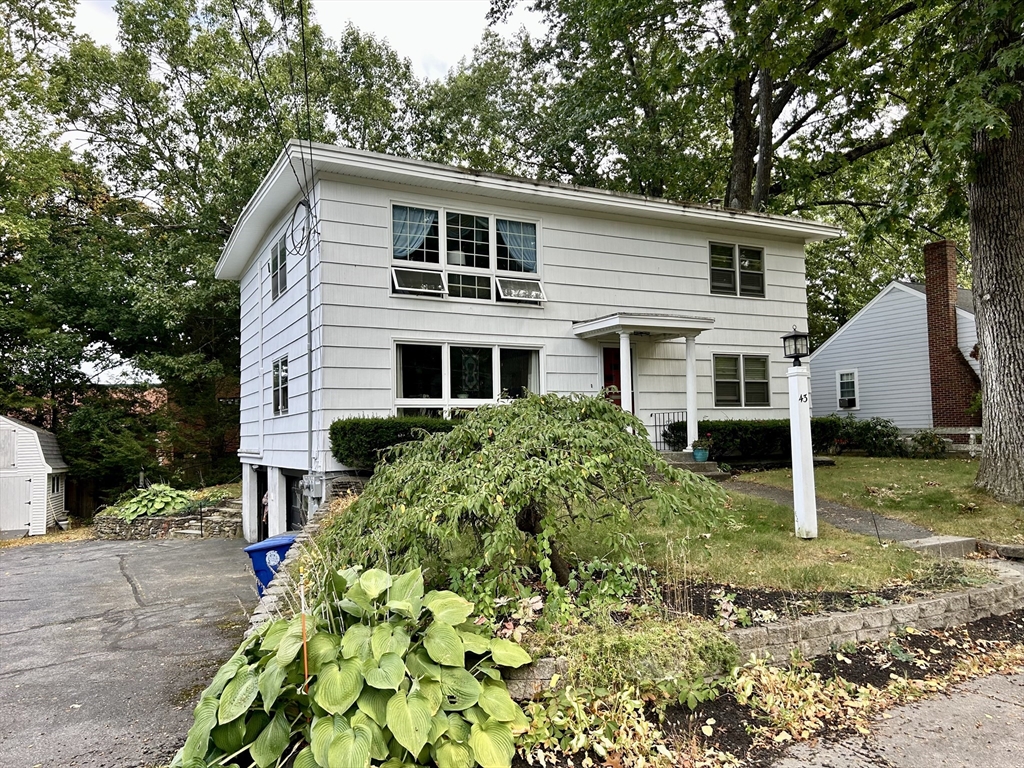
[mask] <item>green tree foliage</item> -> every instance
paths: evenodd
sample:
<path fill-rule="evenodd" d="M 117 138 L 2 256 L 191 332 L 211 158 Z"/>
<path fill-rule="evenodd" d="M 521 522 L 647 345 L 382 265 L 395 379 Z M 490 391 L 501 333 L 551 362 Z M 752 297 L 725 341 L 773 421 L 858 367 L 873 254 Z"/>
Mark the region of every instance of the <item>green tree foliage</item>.
<path fill-rule="evenodd" d="M 521 564 L 538 570 L 546 588 L 556 593 L 569 582 L 570 567 L 563 554 L 566 531 L 575 525 L 609 516 L 627 530 L 640 512 L 650 508 L 665 516 L 690 516 L 696 524 L 708 523 L 719 513 L 724 500 L 721 488 L 704 478 L 669 467 L 651 445 L 641 422 L 602 397 L 531 395 L 508 404 L 483 407 L 466 416 L 451 432 L 434 434 L 393 448 L 353 506 L 335 520 L 329 537 L 347 562 L 370 563 L 385 560 L 402 565 L 453 565 L 478 570 L 482 590 L 495 594 L 516 594 Z"/>

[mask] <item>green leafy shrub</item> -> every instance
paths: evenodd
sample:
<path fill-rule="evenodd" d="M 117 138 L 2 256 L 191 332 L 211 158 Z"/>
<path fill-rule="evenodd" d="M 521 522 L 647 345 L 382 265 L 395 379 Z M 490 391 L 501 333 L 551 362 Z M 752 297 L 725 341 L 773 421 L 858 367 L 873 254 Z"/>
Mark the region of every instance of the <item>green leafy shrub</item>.
<path fill-rule="evenodd" d="M 699 421 L 698 432 L 711 445 L 710 458 L 715 461 L 729 460 L 789 460 L 791 456 L 790 422 L 787 418 L 766 420 L 745 420 Z M 812 449 L 816 455 L 834 455 L 853 448 L 864 450 L 868 455 L 881 457 L 906 455 L 905 447 L 898 428 L 890 421 L 879 418 L 859 420 L 850 415 L 843 417 L 835 415 L 811 418 Z M 662 435 L 672 450 L 684 450 L 687 445 L 686 422 L 677 422 L 666 426 Z"/>
<path fill-rule="evenodd" d="M 454 427 L 454 422 L 445 419 L 424 417 L 356 417 L 334 421 L 330 428 L 331 451 L 334 458 L 344 465 L 352 468 L 371 469 L 375 466 L 382 452 L 396 445 L 413 440 L 425 433 L 448 432 Z"/>
<path fill-rule="evenodd" d="M 172 516 L 178 514 L 189 504 L 193 497 L 189 492 L 177 490 L 167 485 L 161 484 L 155 484 L 147 488 L 139 491 L 130 497 L 121 499 L 114 505 L 104 510 L 101 514 L 107 516 L 114 516 L 129 522 L 141 516 Z"/>
<path fill-rule="evenodd" d="M 386 558 L 402 567 L 430 566 L 434 575 L 447 573 L 452 566 L 478 572 L 475 595 L 520 597 L 527 590 L 519 576 L 524 565 L 532 569 L 549 592 L 563 595 L 571 571 L 558 541 L 572 525 L 604 515 L 628 531 L 640 513 L 649 510 L 665 516 L 687 516 L 696 523 L 707 523 L 725 507 L 723 490 L 705 478 L 669 467 L 651 445 L 640 421 L 602 397 L 530 395 L 507 404 L 481 407 L 455 424 L 451 432 L 434 434 L 390 449 L 355 504 L 325 525 L 320 546 L 335 550 L 340 561 L 367 564 Z"/>
<path fill-rule="evenodd" d="M 424 592 L 423 574 L 417 569 L 394 578 L 384 571 L 352 568 L 331 574 L 330 594 L 312 614 L 269 623 L 247 639 L 222 667 L 202 695 L 185 744 L 171 764 L 183 768 L 254 764 L 260 768 L 287 765 L 296 768 L 368 768 L 379 764 L 391 768 L 419 765 L 508 768 L 514 755 L 516 737 L 530 725 L 520 707 L 511 699 L 498 669 L 520 667 L 532 659 L 513 641 L 497 638 L 470 620 L 474 604 L 450 592 Z"/>
<path fill-rule="evenodd" d="M 911 439 L 910 454 L 913 458 L 922 458 L 927 459 L 944 457 L 947 452 L 947 443 L 940 435 L 931 430 L 923 430 L 913 435 Z"/>

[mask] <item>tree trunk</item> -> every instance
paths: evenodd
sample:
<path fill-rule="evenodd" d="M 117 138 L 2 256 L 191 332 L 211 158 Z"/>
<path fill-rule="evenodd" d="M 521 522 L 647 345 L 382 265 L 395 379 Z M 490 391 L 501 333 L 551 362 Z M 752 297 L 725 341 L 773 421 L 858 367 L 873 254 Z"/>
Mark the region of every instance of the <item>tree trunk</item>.
<path fill-rule="evenodd" d="M 758 145 L 758 137 L 753 118 L 752 77 L 747 77 L 736 81 L 733 87 L 733 114 L 730 125 L 732 134 L 732 156 L 726 200 L 726 207 L 743 210 L 750 210 L 752 206 L 752 185 L 754 177 L 754 159 Z"/>
<path fill-rule="evenodd" d="M 517 526 L 520 530 L 529 535 L 536 537 L 541 533 L 541 522 L 543 518 L 543 510 L 536 504 L 531 504 L 518 512 L 517 517 Z M 551 567 L 560 586 L 564 587 L 568 585 L 570 577 L 570 569 L 568 563 L 561 554 L 555 541 L 551 540 L 551 550 L 550 557 Z"/>
<path fill-rule="evenodd" d="M 1010 120 L 1010 135 L 1005 138 L 992 138 L 980 132 L 974 137 L 975 173 L 968 186 L 974 297 L 981 366 L 983 425 L 983 453 L 976 482 L 977 486 L 1006 502 L 1024 505 L 1024 101 L 1018 101 L 1006 110 Z"/>
<path fill-rule="evenodd" d="M 762 211 L 767 205 L 770 187 L 773 150 L 773 119 L 772 112 L 773 80 L 770 70 L 766 67 L 762 67 L 759 77 L 759 106 L 758 110 L 759 118 L 759 140 L 755 190 L 753 200 L 753 210 Z"/>

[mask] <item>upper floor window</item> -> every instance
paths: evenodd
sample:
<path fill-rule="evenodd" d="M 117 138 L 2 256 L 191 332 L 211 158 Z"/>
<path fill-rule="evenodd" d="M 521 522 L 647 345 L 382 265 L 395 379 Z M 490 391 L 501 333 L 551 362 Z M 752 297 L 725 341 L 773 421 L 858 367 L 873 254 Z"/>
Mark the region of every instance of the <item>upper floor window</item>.
<path fill-rule="evenodd" d="M 538 272 L 537 224 L 454 210 L 435 210 L 395 204 L 392 208 L 393 255 L 392 288 L 397 293 L 491 301 L 503 301 L 537 304 L 547 299 Z M 443 234 L 445 259 L 440 257 L 440 245 Z"/>
<path fill-rule="evenodd" d="M 278 241 L 271 246 L 271 257 L 268 267 L 270 273 L 271 291 L 272 300 L 276 300 L 287 289 L 287 268 L 286 245 L 285 235 Z"/>
<path fill-rule="evenodd" d="M 715 407 L 766 407 L 770 405 L 768 357 L 757 355 L 714 355 L 713 362 Z"/>
<path fill-rule="evenodd" d="M 710 261 L 711 293 L 716 294 L 750 297 L 765 297 L 764 260 L 764 249 L 739 245 L 713 242 L 710 245 Z"/>
<path fill-rule="evenodd" d="M 289 398 L 288 391 L 288 360 L 286 356 L 273 362 L 273 415 L 283 415 L 288 413 Z"/>

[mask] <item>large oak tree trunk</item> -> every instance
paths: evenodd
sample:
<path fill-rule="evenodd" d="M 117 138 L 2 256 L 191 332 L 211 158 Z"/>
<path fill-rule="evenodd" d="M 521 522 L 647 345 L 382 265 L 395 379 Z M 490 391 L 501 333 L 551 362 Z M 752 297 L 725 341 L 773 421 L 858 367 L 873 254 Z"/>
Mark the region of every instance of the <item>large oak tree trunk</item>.
<path fill-rule="evenodd" d="M 1024 101 L 1019 101 L 1006 110 L 1012 124 L 1009 137 L 994 139 L 980 133 L 973 139 L 976 158 L 975 174 L 968 187 L 974 295 L 981 367 L 983 425 L 983 453 L 976 484 L 1001 500 L 1024 505 Z"/>
<path fill-rule="evenodd" d="M 736 80 L 733 89 L 733 115 L 731 120 L 732 148 L 730 173 L 726 201 L 726 207 L 742 210 L 750 210 L 752 206 L 752 187 L 754 179 L 754 160 L 758 147 L 758 136 L 753 115 L 752 77 Z"/>

